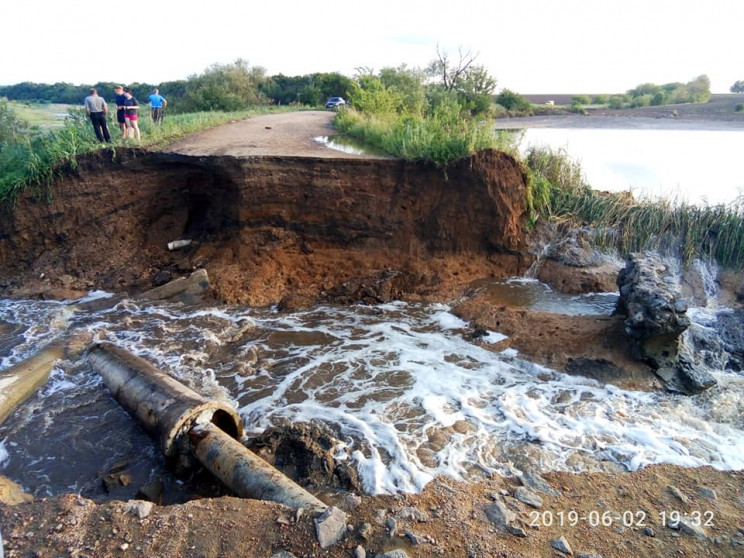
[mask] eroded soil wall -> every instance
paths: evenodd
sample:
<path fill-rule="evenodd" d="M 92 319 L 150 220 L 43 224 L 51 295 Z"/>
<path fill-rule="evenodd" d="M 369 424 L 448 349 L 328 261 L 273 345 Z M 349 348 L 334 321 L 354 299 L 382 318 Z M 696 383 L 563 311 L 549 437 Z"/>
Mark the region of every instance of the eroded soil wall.
<path fill-rule="evenodd" d="M 472 276 L 515 274 L 522 268 L 525 177 L 518 163 L 505 153 L 484 151 L 446 170 L 394 160 L 362 159 L 192 157 L 135 150 L 116 150 L 83 157 L 76 168 L 55 183 L 49 194 L 29 192 L 17 200 L 14 209 L 5 208 L 0 226 L 0 287 L 4 296 L 35 295 L 57 296 L 64 291 L 95 289 L 134 291 L 150 287 L 158 272 L 175 276 L 203 266 L 209 271 L 216 292 L 223 300 L 268 304 L 291 292 L 315 296 L 350 278 L 389 269 L 408 271 L 416 278 L 405 289 L 411 294 L 467 281 Z M 169 252 L 167 242 L 178 239 L 192 239 L 190 248 Z"/>

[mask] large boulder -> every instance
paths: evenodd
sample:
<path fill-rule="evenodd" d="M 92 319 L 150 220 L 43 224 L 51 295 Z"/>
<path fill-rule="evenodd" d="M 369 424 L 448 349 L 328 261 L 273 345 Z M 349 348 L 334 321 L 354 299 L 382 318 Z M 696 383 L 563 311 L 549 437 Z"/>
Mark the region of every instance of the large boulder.
<path fill-rule="evenodd" d="M 618 275 L 617 282 L 620 294 L 615 312 L 625 317 L 624 324 L 635 358 L 647 362 L 666 383 L 669 389 L 685 393 L 697 393 L 714 385 L 716 381 L 709 372 L 696 364 L 694 359 L 685 351 L 681 350 L 680 337 L 691 324 L 687 314 L 687 302 L 682 296 L 676 274 L 654 254 L 628 254 L 625 266 Z"/>

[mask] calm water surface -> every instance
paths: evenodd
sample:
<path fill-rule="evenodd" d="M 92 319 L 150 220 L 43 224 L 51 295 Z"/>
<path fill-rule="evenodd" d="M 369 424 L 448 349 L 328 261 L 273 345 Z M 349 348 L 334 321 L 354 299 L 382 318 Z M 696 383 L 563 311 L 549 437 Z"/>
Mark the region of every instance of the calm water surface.
<path fill-rule="evenodd" d="M 548 146 L 554 149 L 563 149 L 574 159 L 580 161 L 588 182 L 594 189 L 612 191 L 631 190 L 636 197 L 673 199 L 696 204 L 715 204 L 741 201 L 744 190 L 744 166 L 741 160 L 741 154 L 744 147 L 744 130 L 692 130 L 554 128 L 530 128 L 523 131 L 519 149 L 524 152 L 531 146 Z"/>

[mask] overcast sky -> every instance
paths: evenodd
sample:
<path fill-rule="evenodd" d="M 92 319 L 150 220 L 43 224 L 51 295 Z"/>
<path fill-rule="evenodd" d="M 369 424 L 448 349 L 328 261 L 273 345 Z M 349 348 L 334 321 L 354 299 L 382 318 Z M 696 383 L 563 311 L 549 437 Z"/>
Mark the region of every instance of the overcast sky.
<path fill-rule="evenodd" d="M 301 0 L 263 1 L 235 0 L 122 2 L 9 0 L 0 9 L 3 23 L 0 35 L 0 85 L 29 81 L 44 83 L 63 81 L 81 85 L 100 81 L 157 83 L 186 78 L 215 63 L 228 64 L 241 57 L 273 74 L 295 75 L 336 71 L 352 77 L 358 67 L 412 66 L 423 67 L 436 56 L 437 44 L 455 59 L 459 48 L 478 54 L 478 60 L 498 81 L 498 91 L 505 87 L 521 93 L 613 93 L 625 91 L 641 83 L 687 82 L 704 73 L 710 77 L 713 93 L 727 92 L 734 81 L 744 79 L 742 30 L 744 0 L 628 0 L 613 2 L 602 0 L 427 0 L 377 0 L 362 2 L 335 0 Z"/>

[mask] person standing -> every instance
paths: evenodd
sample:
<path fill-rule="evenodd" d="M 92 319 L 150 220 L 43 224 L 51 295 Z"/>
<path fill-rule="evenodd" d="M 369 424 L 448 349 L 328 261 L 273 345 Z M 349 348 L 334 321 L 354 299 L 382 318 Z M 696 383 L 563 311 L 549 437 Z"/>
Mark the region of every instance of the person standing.
<path fill-rule="evenodd" d="M 133 97 L 129 88 L 124 88 L 124 96 L 125 120 L 129 139 L 136 137 L 139 142 L 140 139 L 140 131 L 138 125 L 138 113 L 139 105 L 137 100 Z"/>
<path fill-rule="evenodd" d="M 90 88 L 90 95 L 85 98 L 84 103 L 85 109 L 91 121 L 97 138 L 99 142 L 110 142 L 111 140 L 106 120 L 106 116 L 108 112 L 108 107 L 105 100 L 97 94 L 96 88 Z"/>
<path fill-rule="evenodd" d="M 114 88 L 117 119 L 121 132 L 121 139 L 127 139 L 127 128 L 125 118 L 125 113 L 124 102 L 126 98 L 124 94 L 124 90 L 123 86 L 117 86 Z"/>
<path fill-rule="evenodd" d="M 167 106 L 167 101 L 164 97 L 159 94 L 159 90 L 155 88 L 152 94 L 148 97 L 151 108 L 152 119 L 155 124 L 159 124 L 162 123 L 163 117 L 163 112 Z"/>

